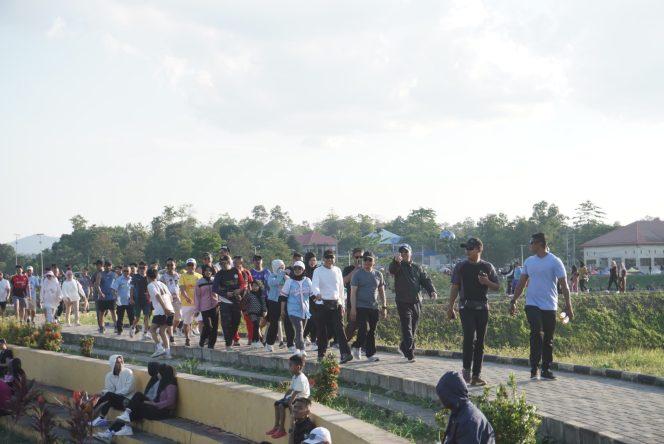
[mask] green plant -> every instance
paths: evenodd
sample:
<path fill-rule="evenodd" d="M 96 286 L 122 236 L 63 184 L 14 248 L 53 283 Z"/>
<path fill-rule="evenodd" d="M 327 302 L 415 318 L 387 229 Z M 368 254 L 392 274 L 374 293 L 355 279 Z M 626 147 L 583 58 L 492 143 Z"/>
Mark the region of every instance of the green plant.
<path fill-rule="evenodd" d="M 80 351 L 82 356 L 90 357 L 91 356 L 94 343 L 94 337 L 90 336 L 86 336 L 80 339 Z"/>
<path fill-rule="evenodd" d="M 197 373 L 198 368 L 200 364 L 199 360 L 195 358 L 190 358 L 183 361 L 177 366 L 178 370 L 191 374 L 193 374 Z"/>
<path fill-rule="evenodd" d="M 63 342 L 60 325 L 47 323 L 38 328 L 37 344 L 38 348 L 46 350 L 59 352 L 61 350 L 61 346 Z"/>
<path fill-rule="evenodd" d="M 83 444 L 92 434 L 92 428 L 90 424 L 94 415 L 94 406 L 98 398 L 97 394 L 90 397 L 86 391 L 74 390 L 71 400 L 65 397 L 58 401 L 69 410 L 70 416 L 67 423 L 70 436 L 73 442 L 79 444 Z"/>
<path fill-rule="evenodd" d="M 40 436 L 40 444 L 50 444 L 55 443 L 57 439 L 53 431 L 55 425 L 54 416 L 43 396 L 39 395 L 37 398 L 35 406 L 32 409 L 34 421 L 32 426 L 34 430 L 38 432 Z"/>
<path fill-rule="evenodd" d="M 25 415 L 30 407 L 31 404 L 35 402 L 40 394 L 34 387 L 35 383 L 34 379 L 30 380 L 26 380 L 22 378 L 15 378 L 13 384 L 13 393 L 8 405 L 8 409 L 13 419 L 16 420 L 20 417 Z"/>
<path fill-rule="evenodd" d="M 496 399 L 490 399 L 490 388 L 486 387 L 481 395 L 472 398 L 473 402 L 485 415 L 496 433 L 496 443 L 501 444 L 536 444 L 536 433 L 542 419 L 536 414 L 536 406 L 528 404 L 524 393 L 517 393 L 516 376 L 511 372 L 507 385 L 499 384 L 496 388 Z"/>
<path fill-rule="evenodd" d="M 337 396 L 338 388 L 338 377 L 341 371 L 339 364 L 335 355 L 330 352 L 324 356 L 320 363 L 320 368 L 319 372 L 310 377 L 309 381 L 312 388 L 312 398 L 316 401 L 320 402 L 324 404 L 328 404 Z"/>

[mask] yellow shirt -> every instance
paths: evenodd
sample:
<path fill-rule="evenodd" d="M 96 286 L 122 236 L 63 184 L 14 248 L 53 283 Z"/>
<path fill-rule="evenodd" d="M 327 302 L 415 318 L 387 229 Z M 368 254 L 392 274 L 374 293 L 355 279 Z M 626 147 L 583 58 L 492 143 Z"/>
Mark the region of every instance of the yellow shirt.
<path fill-rule="evenodd" d="M 194 306 L 194 294 L 197 281 L 202 278 L 201 274 L 195 272 L 192 274 L 185 272 L 180 273 L 181 303 L 182 307 L 189 306 Z M 186 291 L 187 296 L 191 299 L 191 302 L 187 301 L 182 292 L 182 290 Z"/>

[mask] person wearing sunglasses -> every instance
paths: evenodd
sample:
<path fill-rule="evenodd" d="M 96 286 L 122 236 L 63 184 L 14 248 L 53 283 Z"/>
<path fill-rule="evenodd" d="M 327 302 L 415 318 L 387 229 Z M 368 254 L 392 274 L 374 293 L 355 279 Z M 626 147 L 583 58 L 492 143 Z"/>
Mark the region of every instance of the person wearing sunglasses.
<path fill-rule="evenodd" d="M 459 311 L 463 332 L 463 365 L 462 376 L 466 384 L 481 386 L 486 385 L 486 381 L 480 377 L 484 352 L 484 342 L 487 330 L 489 315 L 489 311 L 487 294 L 489 289 L 495 292 L 499 290 L 498 276 L 494 267 L 491 263 L 481 259 L 483 244 L 480 239 L 472 237 L 460 245 L 465 251 L 467 259 L 457 264 L 452 273 L 449 304 L 447 313 L 450 320 L 456 319 L 454 308 L 455 300 L 459 297 Z"/>
<path fill-rule="evenodd" d="M 344 310 L 343 287 L 343 279 L 341 270 L 335 264 L 335 255 L 333 250 L 325 250 L 323 266 L 316 268 L 313 274 L 312 285 L 312 292 L 316 297 L 315 304 L 319 305 L 314 311 L 317 315 L 316 323 L 317 327 L 318 359 L 322 360 L 326 353 L 328 344 L 328 334 L 333 333 L 338 343 L 341 354 L 340 363 L 345 363 L 351 361 L 353 357 L 345 335 L 342 322 Z M 328 323 L 333 331 L 328 331 Z"/>
<path fill-rule="evenodd" d="M 431 299 L 437 299 L 437 293 L 431 279 L 422 266 L 412 261 L 412 247 L 408 244 L 404 244 L 399 247 L 399 254 L 395 255 L 387 270 L 394 276 L 395 292 L 395 300 L 400 320 L 402 338 L 399 349 L 408 362 L 415 362 L 414 352 L 416 345 L 416 336 L 421 310 L 421 293 L 422 288 L 427 291 Z"/>
<path fill-rule="evenodd" d="M 523 269 L 510 306 L 510 313 L 513 317 L 517 311 L 517 302 L 527 284 L 528 288 L 526 297 L 525 310 L 530 327 L 530 354 L 531 378 L 536 379 L 540 376 L 545 379 L 552 380 L 556 379 L 550 369 L 553 358 L 553 343 L 558 303 L 558 285 L 562 290 L 565 300 L 565 312 L 571 320 L 574 316 L 572 308 L 565 267 L 560 259 L 549 251 L 545 234 L 540 232 L 532 235 L 530 242 L 530 250 L 534 254 L 524 261 Z M 538 376 L 540 365 L 541 371 Z"/>
<path fill-rule="evenodd" d="M 349 319 L 357 325 L 358 331 L 356 340 L 352 345 L 352 354 L 355 360 L 361 360 L 361 351 L 364 347 L 367 360 L 374 363 L 380 359 L 376 356 L 375 333 L 379 317 L 384 320 L 387 316 L 387 305 L 384 287 L 384 278 L 381 272 L 374 269 L 375 257 L 372 252 L 368 251 L 361 256 L 362 268 L 353 273 L 351 281 L 351 298 Z"/>

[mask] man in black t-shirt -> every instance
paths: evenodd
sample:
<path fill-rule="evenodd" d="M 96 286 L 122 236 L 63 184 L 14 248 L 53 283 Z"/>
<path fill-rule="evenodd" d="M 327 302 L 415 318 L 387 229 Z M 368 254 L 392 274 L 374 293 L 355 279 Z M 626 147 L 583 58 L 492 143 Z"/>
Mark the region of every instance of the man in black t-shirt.
<path fill-rule="evenodd" d="M 486 334 L 488 322 L 488 301 L 487 297 L 488 289 L 495 291 L 499 289 L 498 278 L 494 266 L 490 263 L 481 259 L 483 244 L 479 238 L 470 238 L 460 246 L 465 249 L 467 259 L 457 264 L 452 274 L 448 315 L 449 319 L 455 319 L 454 304 L 459 295 L 459 309 L 464 336 L 463 343 L 463 379 L 472 385 L 485 385 L 486 381 L 482 380 L 480 376 L 484 351 L 484 341 Z M 471 375 L 471 363 L 472 365 L 472 378 Z"/>
<path fill-rule="evenodd" d="M 311 402 L 311 400 L 307 398 L 298 398 L 292 402 L 292 417 L 293 421 L 289 432 L 292 436 L 292 440 L 288 441 L 294 444 L 301 444 L 312 430 L 316 427 L 309 417 Z"/>

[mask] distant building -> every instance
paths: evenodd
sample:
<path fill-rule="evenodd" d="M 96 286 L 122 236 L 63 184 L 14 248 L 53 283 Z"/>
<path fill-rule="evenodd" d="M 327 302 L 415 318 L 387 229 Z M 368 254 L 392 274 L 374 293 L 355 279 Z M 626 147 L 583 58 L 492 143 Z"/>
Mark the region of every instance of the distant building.
<path fill-rule="evenodd" d="M 637 221 L 591 240 L 582 244 L 584 260 L 587 265 L 596 268 L 602 268 L 609 267 L 612 259 L 619 263 L 623 261 L 627 269 L 636 268 L 645 273 L 660 273 L 664 264 L 664 221 L 658 219 L 651 221 Z"/>
<path fill-rule="evenodd" d="M 378 229 L 377 231 L 370 233 L 364 237 L 371 240 L 375 242 L 380 246 L 389 246 L 394 252 L 402 243 L 402 237 L 385 229 Z"/>
<path fill-rule="evenodd" d="M 302 253 L 309 252 L 315 253 L 318 258 L 321 259 L 325 250 L 333 250 L 336 254 L 337 250 L 338 242 L 336 238 L 331 236 L 327 236 L 317 232 L 313 232 L 294 237 L 297 242 L 299 243 L 302 248 Z"/>

